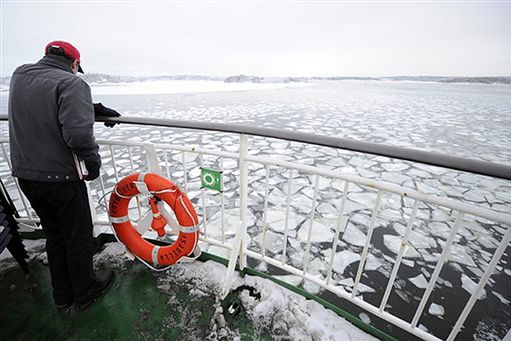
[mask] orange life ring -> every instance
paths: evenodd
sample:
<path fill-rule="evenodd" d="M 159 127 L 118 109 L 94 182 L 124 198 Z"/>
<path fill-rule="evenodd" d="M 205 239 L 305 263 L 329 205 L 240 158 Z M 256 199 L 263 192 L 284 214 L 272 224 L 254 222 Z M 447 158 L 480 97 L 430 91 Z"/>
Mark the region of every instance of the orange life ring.
<path fill-rule="evenodd" d="M 116 186 L 110 197 L 109 206 L 109 212 L 112 224 L 119 239 L 128 249 L 134 255 L 155 266 L 163 266 L 175 264 L 183 257 L 189 256 L 196 249 L 199 238 L 199 227 L 197 215 L 191 202 L 186 196 L 175 184 L 159 175 L 152 173 L 134 173 L 122 179 Z M 173 244 L 166 246 L 157 246 L 145 240 L 133 226 L 128 215 L 128 208 L 130 199 L 141 194 L 149 194 L 153 196 L 150 200 L 160 199 L 166 202 L 174 212 L 180 226 L 177 240 Z M 159 236 L 164 233 L 165 220 L 162 225 L 160 212 L 154 210 L 155 206 L 153 201 L 151 205 L 153 216 L 152 228 L 157 230 Z"/>

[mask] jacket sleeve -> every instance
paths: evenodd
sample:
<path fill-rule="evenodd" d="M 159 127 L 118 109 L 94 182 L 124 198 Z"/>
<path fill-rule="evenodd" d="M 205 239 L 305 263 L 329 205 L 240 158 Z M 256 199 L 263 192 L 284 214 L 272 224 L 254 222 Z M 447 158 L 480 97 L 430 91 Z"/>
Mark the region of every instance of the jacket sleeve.
<path fill-rule="evenodd" d="M 78 77 L 73 77 L 73 79 L 61 82 L 58 101 L 59 111 L 59 120 L 61 125 L 62 133 L 65 142 L 74 153 L 89 164 L 93 165 L 98 168 L 101 166 L 101 159 L 99 153 L 99 147 L 95 142 L 95 138 L 93 133 L 94 117 L 94 112 L 90 88 L 87 83 Z"/>

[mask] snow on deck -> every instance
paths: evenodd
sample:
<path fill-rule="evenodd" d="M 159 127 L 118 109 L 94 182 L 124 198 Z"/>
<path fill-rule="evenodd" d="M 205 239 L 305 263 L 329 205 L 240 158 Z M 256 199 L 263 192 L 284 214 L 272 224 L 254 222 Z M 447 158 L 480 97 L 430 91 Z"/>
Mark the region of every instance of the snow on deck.
<path fill-rule="evenodd" d="M 264 326 L 276 334 L 271 336 L 289 337 L 294 340 L 374 340 L 377 339 L 364 332 L 330 310 L 325 308 L 315 301 L 308 300 L 301 296 L 282 287 L 267 279 L 247 275 L 243 278 L 236 273 L 231 287 L 231 291 L 243 285 L 255 288 L 261 295 L 260 299 L 256 299 L 249 295 L 247 291 L 243 291 L 240 296 L 243 305 L 254 324 Z M 175 265 L 161 275 L 158 280 L 158 287 L 165 292 L 172 293 L 172 282 L 188 283 L 191 295 L 213 295 L 218 298 L 223 285 L 223 280 L 226 269 L 224 265 L 212 261 L 202 262 L 197 261 L 192 263 Z M 102 252 L 95 257 L 95 261 L 114 261 L 118 264 L 124 260 L 124 246 L 118 243 L 109 243 Z M 220 322 L 218 328 L 226 328 Z M 219 320 L 220 310 L 216 317 Z M 218 337 L 222 334 L 218 329 Z"/>

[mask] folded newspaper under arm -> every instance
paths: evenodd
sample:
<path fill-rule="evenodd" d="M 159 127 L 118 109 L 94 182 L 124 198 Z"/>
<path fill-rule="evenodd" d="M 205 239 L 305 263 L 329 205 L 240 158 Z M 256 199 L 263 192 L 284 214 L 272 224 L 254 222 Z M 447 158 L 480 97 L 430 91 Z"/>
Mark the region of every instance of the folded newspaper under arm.
<path fill-rule="evenodd" d="M 86 167 L 84 160 L 80 159 L 77 155 L 73 154 L 75 165 L 80 180 L 84 180 L 89 174 L 89 173 Z"/>

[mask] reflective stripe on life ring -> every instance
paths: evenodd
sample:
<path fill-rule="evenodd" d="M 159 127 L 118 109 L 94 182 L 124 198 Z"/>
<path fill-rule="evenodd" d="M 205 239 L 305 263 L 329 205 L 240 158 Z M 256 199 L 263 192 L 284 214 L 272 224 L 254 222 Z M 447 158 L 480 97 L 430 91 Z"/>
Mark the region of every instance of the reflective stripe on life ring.
<path fill-rule="evenodd" d="M 112 225 L 119 239 L 128 249 L 132 253 L 147 262 L 157 266 L 163 266 L 175 264 L 183 257 L 187 257 L 193 252 L 197 245 L 199 237 L 199 227 L 197 215 L 191 202 L 186 196 L 175 184 L 159 175 L 152 173 L 134 173 L 122 179 L 116 186 L 110 197 L 109 210 Z M 166 246 L 157 246 L 145 240 L 133 226 L 128 215 L 129 202 L 134 197 L 141 194 L 154 194 L 170 206 L 173 211 L 180 226 L 177 240 L 173 244 Z"/>

